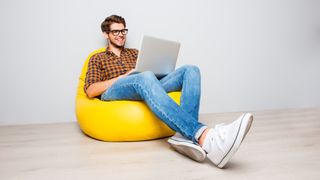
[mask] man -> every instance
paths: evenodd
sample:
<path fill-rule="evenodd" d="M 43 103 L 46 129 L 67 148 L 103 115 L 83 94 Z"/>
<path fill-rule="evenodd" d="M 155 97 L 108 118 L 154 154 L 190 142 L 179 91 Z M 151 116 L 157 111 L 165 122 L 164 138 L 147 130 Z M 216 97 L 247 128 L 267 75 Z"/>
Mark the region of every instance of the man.
<path fill-rule="evenodd" d="M 187 65 L 181 67 L 159 80 L 155 76 L 152 72 L 145 72 L 127 76 L 134 69 L 137 58 L 138 51 L 134 49 L 125 48 L 126 37 L 128 30 L 126 27 L 125 19 L 120 16 L 113 15 L 106 18 L 101 25 L 102 32 L 108 43 L 106 52 L 95 54 L 89 61 L 85 84 L 85 92 L 89 98 L 100 96 L 102 101 L 123 100 L 143 100 L 155 115 L 165 123 L 172 129 L 177 132 L 175 136 L 171 137 L 168 141 L 174 149 L 196 161 L 202 162 L 206 157 L 218 167 L 223 168 L 237 150 L 250 128 L 253 118 L 249 112 L 242 115 L 236 120 L 228 125 L 218 124 L 213 128 L 209 128 L 198 121 L 199 112 L 200 90 L 201 86 L 200 81 L 200 70 L 195 66 Z M 177 105 L 166 93 L 177 90 L 182 90 L 180 106 Z"/>

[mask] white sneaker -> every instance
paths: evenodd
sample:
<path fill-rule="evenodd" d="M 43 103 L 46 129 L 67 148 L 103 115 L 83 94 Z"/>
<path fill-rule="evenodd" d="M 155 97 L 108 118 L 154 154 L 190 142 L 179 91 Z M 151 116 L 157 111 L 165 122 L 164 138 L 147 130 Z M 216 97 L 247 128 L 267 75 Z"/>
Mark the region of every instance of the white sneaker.
<path fill-rule="evenodd" d="M 227 125 L 221 124 L 216 125 L 214 129 L 210 129 L 207 134 L 203 145 L 203 149 L 208 153 L 207 156 L 214 164 L 220 168 L 223 168 L 235 153 L 248 132 L 251 126 L 253 120 L 253 116 L 249 113 L 244 113 L 246 114 L 241 115 L 238 119 L 231 123 Z"/>
<path fill-rule="evenodd" d="M 182 154 L 196 161 L 200 162 L 204 161 L 206 157 L 206 153 L 205 152 L 200 146 L 195 144 L 190 140 L 189 140 L 178 133 L 176 133 L 176 134 L 168 139 L 169 144 L 177 151 Z"/>

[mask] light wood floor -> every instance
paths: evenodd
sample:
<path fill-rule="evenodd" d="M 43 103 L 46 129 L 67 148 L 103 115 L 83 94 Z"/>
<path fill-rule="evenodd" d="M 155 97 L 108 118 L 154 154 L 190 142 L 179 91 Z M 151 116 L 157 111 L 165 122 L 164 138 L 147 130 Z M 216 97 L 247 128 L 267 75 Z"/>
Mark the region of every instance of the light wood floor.
<path fill-rule="evenodd" d="M 163 179 L 167 180 L 176 179 L 255 179 L 320 179 L 320 107 L 310 109 L 303 109 L 253 112 L 254 116 L 254 122 L 250 132 L 237 153 L 225 169 L 218 169 L 208 161 L 197 163 L 177 153 L 169 147 L 165 139 L 141 142 L 113 143 L 94 140 L 82 134 L 76 123 L 66 123 L 39 125 L 0 126 L 0 180 L 13 179 L 101 179 L 107 180 L 112 179 Z M 210 126 L 220 122 L 230 122 L 242 113 L 202 114 L 201 119 Z"/>

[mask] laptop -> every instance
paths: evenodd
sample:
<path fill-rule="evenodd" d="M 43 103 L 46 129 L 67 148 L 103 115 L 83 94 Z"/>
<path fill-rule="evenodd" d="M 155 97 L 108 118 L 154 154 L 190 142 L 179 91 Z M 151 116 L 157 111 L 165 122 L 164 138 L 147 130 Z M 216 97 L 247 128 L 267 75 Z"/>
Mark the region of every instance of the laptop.
<path fill-rule="evenodd" d="M 159 78 L 165 76 L 171 72 L 175 70 L 176 63 L 180 47 L 180 43 L 178 42 L 171 41 L 154 37 L 143 35 L 141 41 L 141 43 L 139 52 L 138 57 L 134 71 L 130 75 L 146 71 L 151 71 Z"/>

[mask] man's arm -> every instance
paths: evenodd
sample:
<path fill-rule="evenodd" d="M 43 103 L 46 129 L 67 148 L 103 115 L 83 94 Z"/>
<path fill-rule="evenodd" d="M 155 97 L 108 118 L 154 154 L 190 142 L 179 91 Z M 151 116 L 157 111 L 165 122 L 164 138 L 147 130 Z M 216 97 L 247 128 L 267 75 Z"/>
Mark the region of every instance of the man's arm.
<path fill-rule="evenodd" d="M 92 84 L 86 89 L 86 93 L 89 98 L 93 98 L 100 95 L 104 92 L 110 87 L 111 87 L 113 83 L 117 81 L 118 79 L 126 76 L 134 70 L 130 70 L 125 74 L 119 76 L 115 78 L 104 81 L 98 82 Z"/>
<path fill-rule="evenodd" d="M 87 88 L 86 93 L 89 98 L 93 98 L 100 95 L 104 92 L 110 87 L 111 87 L 112 84 L 117 81 L 120 76 L 109 80 L 98 82 L 92 84 Z"/>

